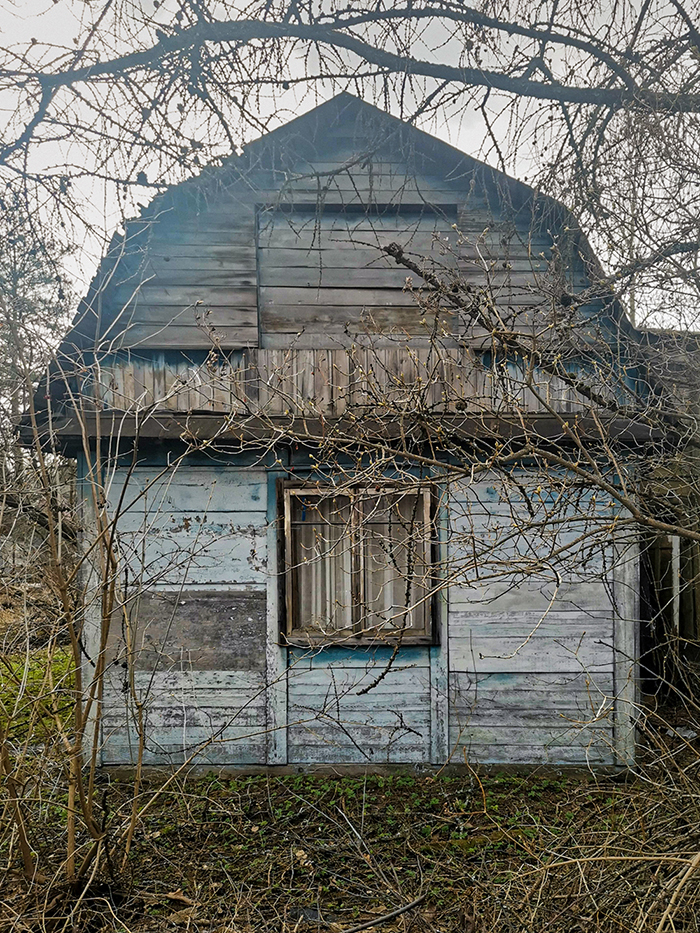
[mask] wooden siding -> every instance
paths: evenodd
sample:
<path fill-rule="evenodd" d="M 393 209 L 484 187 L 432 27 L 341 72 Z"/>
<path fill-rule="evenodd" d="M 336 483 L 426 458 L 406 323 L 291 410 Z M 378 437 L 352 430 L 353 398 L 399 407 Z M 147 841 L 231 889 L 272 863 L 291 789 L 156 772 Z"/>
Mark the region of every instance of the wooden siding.
<path fill-rule="evenodd" d="M 494 763 L 606 765 L 630 758 L 629 712 L 616 709 L 615 696 L 631 691 L 620 653 L 634 636 L 633 609 L 616 610 L 610 590 L 612 551 L 590 549 L 585 573 L 567 575 L 557 590 L 545 575 L 518 578 L 515 574 L 479 581 L 466 568 L 474 553 L 470 532 L 499 566 L 527 552 L 510 532 L 518 504 L 504 499 L 494 478 L 450 489 L 444 521 L 450 575 L 440 646 L 402 646 L 390 671 L 367 693 L 361 693 L 385 671 L 392 649 L 384 647 L 279 647 L 277 580 L 268 560 L 278 536 L 274 472 L 223 464 L 212 467 L 182 465 L 172 477 L 155 481 L 157 467 L 138 466 L 129 484 L 119 540 L 132 582 L 139 570 L 148 586 L 137 609 L 127 604 L 137 633 L 136 691 L 145 704 L 148 739 L 144 761 L 151 764 L 178 763 L 202 746 L 199 763 L 224 764 L 359 765 L 454 763 Z M 124 648 L 116 640 L 105 699 L 103 760 L 108 764 L 133 762 L 136 746 L 132 702 L 120 663 Z M 216 516 L 199 558 L 169 566 L 161 562 L 174 534 L 180 548 L 193 553 L 186 522 L 207 528 L 210 515 Z M 125 470 L 113 477 L 108 495 L 114 503 L 122 490 Z M 573 541 L 578 531 L 572 527 L 557 538 Z M 492 547 L 506 531 L 509 540 L 500 549 Z M 598 514 L 585 496 L 578 505 Z"/>
<path fill-rule="evenodd" d="M 297 649 L 290 651 L 288 682 L 288 760 L 290 764 L 311 764 L 327 762 L 354 764 L 426 763 L 430 761 L 430 677 L 429 650 L 425 648 L 401 648 L 398 660 L 384 679 L 367 693 L 361 694 L 361 690 L 370 686 L 385 669 L 391 654 L 391 648 L 367 649 L 336 647 L 318 651 Z"/>
<path fill-rule="evenodd" d="M 82 387 L 84 403 L 89 407 L 96 398 L 106 407 L 120 411 L 142 411 L 154 405 L 164 412 L 256 413 L 272 417 L 293 413 L 309 415 L 342 416 L 349 405 L 404 405 L 407 414 L 415 404 L 423 411 L 485 413 L 520 409 L 526 412 L 547 412 L 547 405 L 564 414 L 587 411 L 590 403 L 559 377 L 541 373 L 534 378 L 534 386 L 543 401 L 514 373 L 512 380 L 497 379 L 489 368 L 481 363 L 480 353 L 467 347 L 430 348 L 419 341 L 396 341 L 366 349 L 358 344 L 354 349 L 255 349 L 231 354 L 228 359 L 204 363 L 196 362 L 185 353 L 154 354 L 148 357 L 135 354 L 117 354 L 103 359 Z"/>
<path fill-rule="evenodd" d="M 146 765 L 176 765 L 195 755 L 197 764 L 262 764 L 265 760 L 266 733 L 265 674 L 257 671 L 208 671 L 175 669 L 170 671 L 136 672 L 135 679 L 137 697 L 144 704 L 146 740 L 143 759 Z M 102 760 L 104 764 L 127 764 L 136 762 L 138 754 L 138 735 L 135 725 L 133 702 L 120 676 L 113 671 L 108 674 L 104 694 Z"/>
<path fill-rule="evenodd" d="M 118 520 L 118 545 L 128 587 L 123 599 L 132 630 L 136 693 L 144 706 L 147 740 L 144 759 L 147 764 L 179 763 L 202 747 L 198 763 L 265 763 L 268 715 L 266 699 L 266 590 L 267 478 L 263 471 L 187 466 L 159 478 L 159 467 L 137 467 L 129 477 L 127 469 L 117 470 L 107 481 L 107 497 L 115 509 L 126 483 L 122 514 Z M 103 727 L 103 762 L 132 763 L 136 756 L 135 707 L 120 666 L 126 651 L 120 610 L 113 621 L 110 653 L 113 663 L 105 692 L 105 717 Z"/>
<path fill-rule="evenodd" d="M 158 470 L 138 467 L 128 480 L 123 512 L 119 520 L 119 541 L 121 554 L 132 581 L 158 587 L 224 588 L 233 585 L 264 587 L 266 579 L 265 550 L 266 520 L 266 479 L 264 473 L 232 470 L 227 472 L 205 467 L 189 467 L 169 473 L 162 479 L 158 479 Z M 109 501 L 116 505 L 126 473 L 120 470 L 109 486 Z"/>
<path fill-rule="evenodd" d="M 471 579 L 468 584 L 450 587 L 448 624 L 450 669 L 450 745 L 458 762 L 465 753 L 471 762 L 614 764 L 616 760 L 614 728 L 615 685 L 614 612 L 608 583 L 612 552 L 592 546 L 579 575 L 568 574 L 558 587 L 549 572 L 520 577 L 516 569 L 536 552 L 545 560 L 550 541 L 538 541 L 530 531 L 527 539 L 513 531 L 519 508 L 512 496 L 504 501 L 496 478 L 453 489 L 450 504 L 451 520 L 450 568 L 467 560 L 463 545 L 473 531 L 476 551 L 482 546 L 485 557 L 481 573 L 485 580 Z M 558 546 L 574 541 L 581 529 L 573 519 L 556 538 Z M 579 510 L 580 504 L 571 503 L 570 520 Z"/>
<path fill-rule="evenodd" d="M 441 165 L 416 165 L 411 156 L 369 140 L 361 131 L 353 140 L 320 131 L 316 154 L 301 157 L 290 147 L 283 171 L 270 171 L 255 163 L 234 173 L 222 169 L 216 192 L 176 196 L 127 225 L 126 240 L 117 244 L 107 262 L 114 267 L 87 303 L 87 318 L 100 318 L 100 349 L 133 348 L 229 349 L 271 344 L 282 335 L 313 334 L 317 345 L 332 346 L 332 337 L 349 329 L 420 332 L 423 315 L 405 286 L 409 277 L 418 288 L 423 282 L 385 257 L 380 248 L 398 242 L 416 260 L 457 272 L 473 285 L 489 286 L 497 304 L 507 306 L 531 320 L 533 309 L 543 301 L 539 278 L 547 273 L 553 240 L 545 225 L 535 225 L 532 211 L 513 216 L 492 176 L 466 157 L 462 171 L 452 178 L 440 177 Z M 570 291 L 586 286 L 587 280 L 578 261 L 562 271 Z"/>

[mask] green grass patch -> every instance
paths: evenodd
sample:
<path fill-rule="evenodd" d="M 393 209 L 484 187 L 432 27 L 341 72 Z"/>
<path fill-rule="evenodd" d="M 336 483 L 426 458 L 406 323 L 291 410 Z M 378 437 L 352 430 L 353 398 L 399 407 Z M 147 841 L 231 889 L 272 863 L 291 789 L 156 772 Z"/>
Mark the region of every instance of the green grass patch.
<path fill-rule="evenodd" d="M 27 739 L 32 743 L 43 743 L 54 738 L 57 732 L 57 721 L 65 726 L 69 723 L 72 711 L 73 664 L 70 650 L 59 645 L 50 652 L 45 649 L 36 649 L 26 653 L 0 657 L 0 728 L 13 744 L 22 742 Z"/>

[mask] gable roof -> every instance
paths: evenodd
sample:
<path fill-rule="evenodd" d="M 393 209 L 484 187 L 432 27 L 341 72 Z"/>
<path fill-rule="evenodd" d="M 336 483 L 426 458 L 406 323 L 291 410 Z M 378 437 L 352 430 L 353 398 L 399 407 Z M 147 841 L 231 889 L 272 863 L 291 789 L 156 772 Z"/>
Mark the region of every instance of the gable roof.
<path fill-rule="evenodd" d="M 313 197 L 328 202 L 340 173 L 358 171 L 376 159 L 401 157 L 408 175 L 428 175 L 441 180 L 440 185 L 454 192 L 453 200 L 462 202 L 479 190 L 490 202 L 488 206 L 494 216 L 522 217 L 523 226 L 567 226 L 591 264 L 596 260 L 585 239 L 576 233 L 576 221 L 561 204 L 438 139 L 349 94 L 343 93 L 249 144 L 241 155 L 228 157 L 222 164 L 204 169 L 199 176 L 170 187 L 156 196 L 137 218 L 126 221 L 124 232 L 115 234 L 58 354 L 65 359 L 81 351 L 88 351 L 102 338 L 102 348 L 125 345 L 121 333 L 130 328 L 137 346 L 176 346 L 175 320 L 168 329 L 163 321 L 144 342 L 134 328 L 139 315 L 123 311 L 139 284 L 137 267 L 159 236 L 176 241 L 178 225 L 207 239 L 206 220 L 225 198 L 248 204 L 274 198 L 299 199 L 299 189 L 306 185 L 306 199 Z M 337 152 L 350 153 L 350 158 L 330 165 Z M 244 306 L 252 310 L 253 294 L 243 295 Z M 186 306 L 189 295 L 181 294 L 173 302 Z M 188 308 L 188 322 L 197 314 L 196 309 Z M 235 338 L 226 337 L 225 345 L 235 347 Z M 203 331 L 200 344 L 205 348 L 207 337 Z"/>

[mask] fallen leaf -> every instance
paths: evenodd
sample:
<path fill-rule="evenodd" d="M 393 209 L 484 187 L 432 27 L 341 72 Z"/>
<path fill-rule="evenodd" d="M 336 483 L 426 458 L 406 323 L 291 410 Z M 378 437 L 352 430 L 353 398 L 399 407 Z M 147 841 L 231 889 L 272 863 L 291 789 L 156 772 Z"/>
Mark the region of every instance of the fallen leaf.
<path fill-rule="evenodd" d="M 184 895 L 180 889 L 176 891 L 170 892 L 165 895 L 165 898 L 174 901 L 190 906 L 195 906 L 195 901 L 188 897 Z"/>

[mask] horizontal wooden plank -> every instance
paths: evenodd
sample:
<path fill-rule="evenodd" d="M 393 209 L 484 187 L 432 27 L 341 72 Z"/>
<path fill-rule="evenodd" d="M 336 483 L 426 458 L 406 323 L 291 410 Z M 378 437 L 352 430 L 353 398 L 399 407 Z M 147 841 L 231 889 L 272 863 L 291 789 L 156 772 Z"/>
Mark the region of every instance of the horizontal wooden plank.
<path fill-rule="evenodd" d="M 260 230 L 259 245 L 262 254 L 261 263 L 266 262 L 268 252 L 275 252 L 281 248 L 305 251 L 310 249 L 339 250 L 372 249 L 374 244 L 386 246 L 391 243 L 398 243 L 408 252 L 421 254 L 439 250 L 434 233 L 425 231 L 415 232 L 404 229 L 382 228 L 378 226 L 326 229 L 317 229 L 311 224 L 270 231 Z M 435 228 L 440 242 L 446 250 L 452 245 L 456 246 L 458 238 L 454 231 L 450 234 Z"/>
<path fill-rule="evenodd" d="M 204 734 L 213 735 L 220 732 L 227 738 L 238 737 L 256 730 L 265 729 L 265 704 L 254 705 L 245 703 L 233 704 L 229 707 L 219 705 L 208 707 L 199 702 L 173 703 L 160 705 L 153 702 L 147 704 L 144 709 L 144 721 L 151 742 L 160 743 L 169 730 L 179 730 L 184 736 L 191 730 L 197 730 Z M 119 729 L 123 710 L 110 706 L 104 713 L 104 730 Z"/>
<path fill-rule="evenodd" d="M 401 288 L 389 287 L 346 288 L 314 287 L 280 287 L 268 286 L 260 289 L 263 313 L 269 313 L 278 308 L 298 307 L 303 308 L 355 308 L 370 307 L 383 309 L 389 307 L 404 307 L 412 305 L 412 299 Z"/>
<path fill-rule="evenodd" d="M 558 586 L 551 580 L 537 581 L 520 577 L 511 582 L 504 580 L 485 584 L 474 581 L 474 586 L 455 585 L 450 588 L 449 600 L 451 611 L 477 611 L 482 614 L 521 610 L 525 605 L 530 610 L 543 612 L 550 608 L 565 610 L 581 611 L 610 609 L 611 603 L 610 592 L 601 579 L 584 580 Z"/>
<path fill-rule="evenodd" d="M 265 512 L 267 505 L 266 474 L 262 471 L 248 468 L 196 466 L 185 463 L 157 478 L 163 468 L 140 466 L 131 471 L 124 469 L 117 470 L 109 480 L 107 490 L 110 504 L 114 507 L 126 483 L 127 487 L 126 503 L 133 502 L 140 493 L 148 491 L 147 501 L 137 507 L 142 511 L 158 506 L 168 511 L 211 513 Z"/>
<path fill-rule="evenodd" d="M 499 258 L 504 261 L 531 257 L 540 261 L 548 258 L 551 248 L 551 241 L 543 238 L 515 239 L 505 244 L 501 235 L 491 232 L 475 231 L 470 235 L 452 228 L 449 220 L 389 222 L 381 219 L 329 221 L 311 216 L 304 218 L 292 214 L 286 219 L 267 224 L 262 222 L 258 235 L 258 243 L 263 257 L 280 249 L 311 250 L 370 250 L 377 244 L 400 243 L 406 250 L 414 252 L 443 248 L 465 258 L 478 259 L 484 257 Z"/>
<path fill-rule="evenodd" d="M 268 288 L 285 289 L 312 289 L 317 292 L 320 300 L 324 292 L 339 289 L 350 291 L 354 289 L 360 290 L 379 289 L 403 290 L 407 284 L 407 279 L 411 279 L 417 287 L 421 280 L 416 276 L 396 268 L 385 268 L 381 267 L 366 269 L 350 266 L 342 269 L 320 268 L 314 269 L 289 267 L 281 268 L 271 268 L 261 271 L 261 286 L 264 294 Z M 407 303 L 404 296 L 402 303 Z"/>
<path fill-rule="evenodd" d="M 239 244 L 221 244 L 205 241 L 192 244 L 166 244 L 155 242 L 147 249 L 141 250 L 134 254 L 137 259 L 142 258 L 137 268 L 149 269 L 149 263 L 153 263 L 155 270 L 166 272 L 173 268 L 217 268 L 248 269 L 256 267 L 255 235 L 253 231 L 250 240 L 246 239 Z"/>
<path fill-rule="evenodd" d="M 187 527 L 184 523 L 179 523 L 171 530 L 160 530 L 148 525 L 143 529 L 120 532 L 120 551 L 132 583 L 141 580 L 147 585 L 188 585 L 194 588 L 211 584 L 263 584 L 266 580 L 266 526 L 239 526 L 231 523 L 221 524 L 211 522 L 193 523 Z"/>
<path fill-rule="evenodd" d="M 382 727 L 344 722 L 337 724 L 321 721 L 302 726 L 290 726 L 288 730 L 288 759 L 290 764 L 299 763 L 419 763 L 429 761 L 429 721 L 401 720 L 398 716 L 393 726 Z"/>
<path fill-rule="evenodd" d="M 401 292 L 407 288 L 424 289 L 428 288 L 421 276 L 400 268 L 375 268 L 367 269 L 351 267 L 343 269 L 269 268 L 261 274 L 261 287 L 264 295 L 270 288 L 299 289 L 313 289 L 315 302 L 323 302 L 327 293 L 338 288 L 348 292 L 375 289 L 383 290 L 392 289 Z M 520 288 L 535 281 L 533 274 L 496 271 L 488 275 L 483 269 L 474 268 L 459 274 L 473 286 L 489 282 L 494 289 L 509 286 Z M 351 299 L 344 302 L 328 301 L 332 304 L 355 303 Z M 370 297 L 364 303 L 377 303 Z M 405 294 L 399 303 L 406 304 Z M 288 304 L 287 298 L 283 294 L 282 300 Z M 432 268 L 428 267 L 426 275 L 432 272 Z"/>
<path fill-rule="evenodd" d="M 301 267 L 318 268 L 374 267 L 382 264 L 396 268 L 401 268 L 395 261 L 386 256 L 378 246 L 388 244 L 382 239 L 381 243 L 365 237 L 363 242 L 349 238 L 344 238 L 320 243 L 298 242 L 286 247 L 261 244 L 260 253 L 260 265 L 262 274 L 269 268 Z M 529 252 L 526 247 L 505 253 L 502 247 L 490 249 L 485 245 L 473 245 L 457 242 L 456 238 L 441 239 L 438 243 L 432 237 L 421 241 L 413 240 L 406 252 L 415 260 L 420 260 L 421 255 L 427 256 L 431 261 L 451 268 L 455 265 L 468 271 L 473 269 L 501 267 L 505 261 L 513 271 L 528 271 L 532 268 L 543 273 L 547 268 L 546 260 Z"/>
<path fill-rule="evenodd" d="M 598 715 L 612 706 L 614 695 L 613 671 L 569 672 L 557 674 L 531 672 L 476 674 L 472 672 L 451 671 L 449 675 L 450 691 L 450 707 L 458 717 L 497 713 L 503 722 L 508 721 L 511 714 L 519 711 L 548 710 L 551 715 L 561 712 L 578 714 L 590 717 Z"/>
<path fill-rule="evenodd" d="M 318 745 L 305 744 L 301 742 L 288 743 L 288 759 L 290 764 L 323 766 L 329 764 L 365 766 L 391 764 L 424 764 L 428 759 L 424 748 L 405 747 L 401 745 L 370 745 L 366 747 L 366 758 L 353 746 L 339 746 L 329 742 Z"/>
<path fill-rule="evenodd" d="M 170 666 L 175 658 L 186 658 L 188 667 L 194 670 L 240 670 L 264 672 L 265 666 L 266 594 L 253 589 L 249 592 L 212 592 L 183 588 L 175 595 L 152 590 L 134 593 L 115 612 L 108 650 L 109 659 L 122 657 L 126 651 L 121 624 L 125 611 L 130 621 L 130 643 L 136 667 L 141 670 L 155 670 Z"/>
<path fill-rule="evenodd" d="M 451 637 L 471 637 L 475 634 L 485 637 L 501 635 L 512 637 L 524 637 L 535 630 L 538 636 L 554 637 L 563 636 L 568 637 L 573 633 L 581 633 L 585 630 L 589 632 L 600 633 L 606 632 L 612 621 L 612 608 L 583 611 L 571 610 L 561 610 L 557 605 L 545 614 L 528 606 L 527 602 L 523 600 L 519 611 L 505 610 L 482 613 L 478 609 L 464 610 L 456 610 L 450 606 L 449 619 Z"/>
<path fill-rule="evenodd" d="M 323 710 L 299 710 L 298 715 L 290 703 L 289 741 L 293 743 L 301 741 L 317 744 L 333 743 L 342 746 L 360 745 L 368 749 L 378 743 L 395 741 L 411 747 L 424 747 L 424 743 L 429 739 L 430 725 L 429 711 L 427 707 L 416 713 L 404 710 L 399 706 L 381 711 L 377 715 L 367 714 L 363 711 L 356 712 L 352 717 L 341 708 L 339 712 Z"/>
<path fill-rule="evenodd" d="M 612 633 L 610 624 L 609 630 L 574 634 L 567 636 L 550 637 L 534 635 L 528 642 L 522 637 L 504 635 L 487 637 L 475 631 L 469 637 L 450 637 L 450 670 L 476 671 L 480 673 L 529 671 L 536 672 L 548 672 L 611 671 L 613 667 Z M 607 638 L 607 646 L 602 640 Z"/>
<path fill-rule="evenodd" d="M 217 698 L 225 705 L 227 696 L 234 697 L 236 706 L 243 697 L 245 702 L 252 698 L 252 702 L 258 702 L 256 698 L 265 684 L 265 675 L 258 671 L 242 670 L 209 670 L 195 671 L 187 668 L 174 667 L 147 672 L 135 671 L 133 675 L 135 687 L 140 698 L 144 699 L 151 696 L 166 704 L 173 699 L 201 698 L 208 706 L 218 705 Z M 123 689 L 123 671 L 112 667 L 105 672 L 105 689 L 117 701 L 123 705 L 126 701 Z"/>
<path fill-rule="evenodd" d="M 509 736 L 503 745 L 495 745 L 489 738 L 484 742 L 479 741 L 480 736 L 474 736 L 457 743 L 458 733 L 450 733 L 450 748 L 453 749 L 451 761 L 458 765 L 464 763 L 464 752 L 470 764 L 499 765 L 519 765 L 606 766 L 615 764 L 615 757 L 611 737 L 605 740 L 597 736 L 594 741 L 578 745 L 549 743 L 543 746 L 530 740 L 536 737 L 521 736 Z"/>
<path fill-rule="evenodd" d="M 194 324 L 167 323 L 175 319 L 183 309 L 174 307 L 161 314 L 167 321 L 163 323 L 144 323 L 130 324 L 125 331 L 115 328 L 100 338 L 100 353 L 118 349 L 176 349 L 183 350 L 198 349 L 209 350 L 216 346 L 228 349 L 257 346 L 259 334 L 257 323 L 245 325 L 232 325 L 217 323 L 214 327 L 208 321 L 201 326 Z"/>
<path fill-rule="evenodd" d="M 316 330 L 325 332 L 327 326 L 342 331 L 344 324 L 348 325 L 361 332 L 385 334 L 394 330 L 401 334 L 405 330 L 408 334 L 428 335 L 433 319 L 431 312 L 421 308 L 408 293 L 403 294 L 397 290 L 389 301 L 380 302 L 368 294 L 365 302 L 357 295 L 358 304 L 342 306 L 324 303 L 323 299 L 302 304 L 272 304 L 263 299 L 260 316 L 263 335 L 270 333 L 297 333 L 303 330 Z M 468 324 L 455 312 L 446 308 L 441 311 L 440 318 L 445 331 L 448 335 L 463 331 Z M 496 306 L 519 310 L 523 305 L 522 299 L 512 300 L 510 296 L 504 296 L 495 301 Z M 539 298 L 534 298 L 532 303 L 539 304 Z M 310 288 L 310 297 L 316 293 Z M 283 298 L 285 290 L 280 289 Z"/>
<path fill-rule="evenodd" d="M 143 298 L 145 294 L 144 288 L 160 287 L 164 288 L 185 287 L 193 293 L 199 289 L 214 286 L 230 288 L 233 294 L 242 288 L 257 286 L 255 263 L 242 262 L 228 263 L 203 259 L 190 258 L 166 262 L 152 258 L 142 269 L 114 282 L 121 288 L 122 293 L 128 291 L 129 295 L 140 286 L 139 295 Z"/>
<path fill-rule="evenodd" d="M 121 287 L 109 296 L 111 305 L 117 312 L 124 306 L 139 316 L 145 308 L 149 309 L 149 315 L 153 313 L 150 309 L 162 306 L 170 307 L 191 308 L 199 305 L 200 309 L 209 307 L 226 308 L 232 311 L 257 308 L 257 293 L 255 281 L 245 286 L 231 287 L 227 285 L 210 285 L 194 286 L 162 284 L 151 281 L 134 289 Z M 161 314 L 156 320 L 169 320 Z M 238 322 L 233 318 L 226 323 L 232 324 Z M 148 320 L 155 319 L 149 316 Z"/>
<path fill-rule="evenodd" d="M 450 723 L 451 744 L 468 745 L 472 742 L 484 746 L 490 746 L 494 749 L 521 746 L 544 749 L 560 746 L 582 749 L 591 746 L 598 746 L 605 749 L 612 740 L 612 723 L 588 723 L 580 725 L 559 719 L 557 724 L 539 726 L 535 723 L 527 726 L 504 724 L 500 726 L 496 724 L 481 725 L 477 723 L 460 726 L 458 723 Z"/>
<path fill-rule="evenodd" d="M 556 735 L 570 730 L 578 734 L 582 731 L 604 731 L 611 732 L 613 727 L 613 703 L 612 699 L 600 702 L 594 709 L 584 701 L 567 707 L 560 705 L 556 708 L 550 708 L 546 699 L 541 705 L 533 704 L 523 707 L 509 706 L 505 707 L 495 704 L 455 705 L 451 711 L 456 723 L 467 729 L 492 729 L 495 735 L 499 735 L 502 730 L 550 730 Z"/>
<path fill-rule="evenodd" d="M 172 730 L 162 736 L 158 743 L 148 739 L 143 754 L 143 764 L 153 766 L 174 766 L 190 759 L 197 750 L 201 749 L 192 762 L 197 765 L 261 765 L 265 764 L 266 746 L 264 735 L 243 733 L 230 737 L 226 734 L 224 738 L 211 743 L 211 732 L 192 729 L 184 737 L 181 730 Z M 107 765 L 118 765 L 135 764 L 138 758 L 138 740 L 135 734 L 128 737 L 119 732 L 105 734 L 102 741 L 102 764 Z"/>
<path fill-rule="evenodd" d="M 265 513 L 259 510 L 249 512 L 243 511 L 234 511 L 218 512 L 211 509 L 207 510 L 184 512 L 174 510 L 166 504 L 154 501 L 150 503 L 146 502 L 145 509 L 138 509 L 139 503 L 133 507 L 124 509 L 118 518 L 119 533 L 132 533 L 147 530 L 149 534 L 159 533 L 164 536 L 171 536 L 180 532 L 189 532 L 211 534 L 221 531 L 228 534 L 241 533 L 266 526 Z"/>
<path fill-rule="evenodd" d="M 324 306 L 286 306 L 262 307 L 261 312 L 261 327 L 263 335 L 284 333 L 295 334 L 304 331 L 323 330 L 326 335 L 332 333 L 344 334 L 346 326 L 361 333 L 376 333 L 385 334 L 393 332 L 426 335 L 431 332 L 434 321 L 433 316 L 414 305 L 336 307 Z M 447 313 L 440 316 L 441 326 L 450 333 L 458 331 L 458 325 L 455 316 Z"/>
<path fill-rule="evenodd" d="M 389 671 L 381 682 L 372 687 L 371 691 L 358 697 L 358 691 L 370 686 L 385 669 L 381 666 L 369 669 L 327 668 L 300 672 L 291 667 L 288 673 L 289 695 L 299 703 L 303 697 L 305 701 L 323 703 L 326 699 L 342 697 L 344 703 L 356 704 L 371 707 L 381 698 L 382 703 L 400 698 L 400 702 L 408 705 L 417 701 L 425 702 L 428 695 L 430 677 L 429 668 L 420 668 L 397 672 Z"/>
<path fill-rule="evenodd" d="M 383 208 L 399 207 L 404 204 L 422 205 L 431 212 L 442 210 L 446 213 L 452 211 L 455 205 L 464 201 L 464 193 L 444 186 L 429 187 L 416 185 L 411 179 L 399 176 L 382 175 L 375 178 L 360 175 L 350 176 L 344 171 L 337 174 L 321 173 L 316 178 L 308 176 L 290 180 L 286 183 L 285 204 L 289 203 L 302 205 L 307 209 L 316 203 L 326 211 L 331 207 L 339 208 L 345 206 L 366 209 L 367 205 L 377 205 Z M 482 212 L 485 224 L 491 219 L 487 213 Z M 319 183 L 326 189 L 319 195 Z"/>
<path fill-rule="evenodd" d="M 261 233 L 270 230 L 279 231 L 303 229 L 311 227 L 323 230 L 334 230 L 340 228 L 363 228 L 394 231 L 413 229 L 431 230 L 435 228 L 450 230 L 457 219 L 457 210 L 434 211 L 428 206 L 421 205 L 417 206 L 404 203 L 385 206 L 379 205 L 366 210 L 325 210 L 312 203 L 305 205 L 296 197 L 286 209 L 274 208 L 260 211 L 258 219 L 258 227 Z"/>
<path fill-rule="evenodd" d="M 263 287 L 274 286 L 325 288 L 352 287 L 404 288 L 409 281 L 416 288 L 422 287 L 424 283 L 420 275 L 396 264 L 391 264 L 380 258 L 370 259 L 364 264 L 357 262 L 352 251 L 341 251 L 329 256 L 308 256 L 304 250 L 298 250 L 296 260 L 286 263 L 276 256 L 271 257 L 271 261 L 261 266 L 260 283 Z M 534 282 L 534 273 L 530 267 L 518 270 L 508 269 L 504 270 L 500 262 L 489 264 L 468 263 L 464 260 L 459 267 L 459 275 L 471 284 L 491 282 L 495 285 L 508 281 L 520 286 L 529 282 Z M 455 266 L 449 257 L 431 256 L 431 261 L 424 265 L 426 274 L 439 272 L 443 265 Z M 322 261 L 327 258 L 332 259 L 327 265 Z M 526 260 L 517 264 L 525 267 Z"/>
<path fill-rule="evenodd" d="M 196 245 L 200 243 L 214 244 L 220 246 L 249 245 L 255 239 L 255 225 L 252 213 L 246 220 L 230 218 L 228 222 L 203 219 L 199 222 L 193 222 L 187 217 L 172 217 L 153 222 L 148 234 L 140 233 L 134 243 L 145 249 L 146 241 L 150 247 L 158 242 L 161 251 L 166 243 L 168 247 L 178 245 Z M 132 226 L 129 224 L 128 235 L 132 233 Z"/>
<path fill-rule="evenodd" d="M 370 669 L 376 667 L 378 672 L 382 670 L 393 654 L 393 648 L 384 646 L 378 647 L 354 647 L 331 646 L 322 648 L 289 648 L 289 664 L 295 670 L 333 668 L 357 669 L 362 668 Z M 392 668 L 392 678 L 404 670 L 429 669 L 429 654 L 425 647 L 402 646 L 399 650 Z"/>

